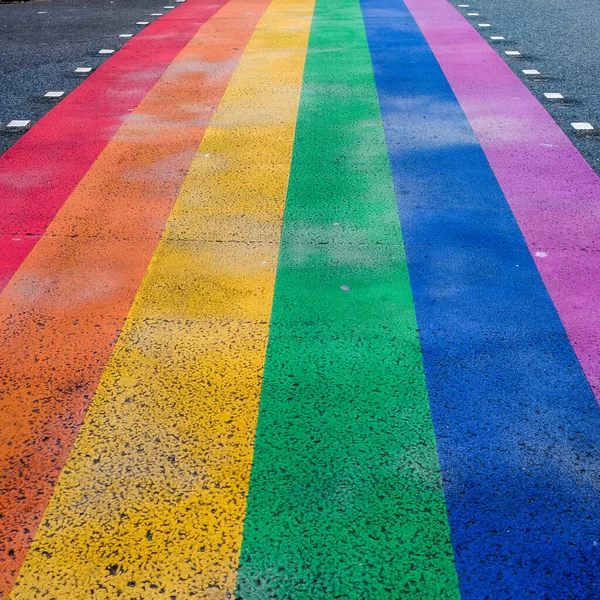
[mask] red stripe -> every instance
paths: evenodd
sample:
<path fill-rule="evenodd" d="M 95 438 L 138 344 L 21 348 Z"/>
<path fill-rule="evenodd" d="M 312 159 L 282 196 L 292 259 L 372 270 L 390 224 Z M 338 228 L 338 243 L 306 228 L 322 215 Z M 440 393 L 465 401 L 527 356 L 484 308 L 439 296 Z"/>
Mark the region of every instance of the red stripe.
<path fill-rule="evenodd" d="M 155 21 L 132 39 L 34 126 L 0 158 L 0 291 L 4 288 L 75 187 L 115 133 L 125 118 L 155 84 L 168 66 L 206 20 L 225 4 L 226 0 L 213 0 L 207 3 L 200 0 L 189 0 Z"/>

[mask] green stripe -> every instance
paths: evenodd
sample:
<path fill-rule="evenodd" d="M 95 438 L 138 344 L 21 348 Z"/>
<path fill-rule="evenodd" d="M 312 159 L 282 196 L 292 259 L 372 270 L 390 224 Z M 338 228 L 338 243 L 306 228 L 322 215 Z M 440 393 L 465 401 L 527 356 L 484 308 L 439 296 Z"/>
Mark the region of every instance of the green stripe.
<path fill-rule="evenodd" d="M 457 598 L 459 594 L 423 371 L 413 303 L 373 73 L 358 0 L 317 0 L 304 77 L 285 216 L 236 597 L 242 600 L 359 598 Z"/>

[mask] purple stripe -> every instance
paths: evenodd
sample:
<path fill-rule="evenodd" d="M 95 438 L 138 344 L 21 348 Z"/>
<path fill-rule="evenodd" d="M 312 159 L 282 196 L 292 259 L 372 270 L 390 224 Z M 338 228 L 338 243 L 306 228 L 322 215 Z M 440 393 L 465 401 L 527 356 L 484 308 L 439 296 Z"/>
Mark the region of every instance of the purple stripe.
<path fill-rule="evenodd" d="M 480 35 L 447 0 L 405 0 L 440 65 L 477 136 L 518 223 L 596 398 L 600 403 L 600 252 L 594 245 L 600 231 L 600 179 L 535 97 Z"/>

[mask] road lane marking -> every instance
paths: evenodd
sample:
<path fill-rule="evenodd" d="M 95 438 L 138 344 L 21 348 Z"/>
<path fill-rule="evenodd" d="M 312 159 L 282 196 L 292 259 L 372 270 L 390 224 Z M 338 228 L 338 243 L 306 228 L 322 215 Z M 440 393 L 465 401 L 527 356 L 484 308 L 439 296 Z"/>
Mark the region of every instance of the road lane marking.
<path fill-rule="evenodd" d="M 6 126 L 12 128 L 20 128 L 25 127 L 31 123 L 31 121 L 29 120 L 20 120 L 16 119 L 18 120 L 12 120 L 8 122 Z"/>
<path fill-rule="evenodd" d="M 389 149 L 396 172 L 397 190 L 427 377 L 457 561 L 462 598 L 522 598 L 524 580 L 530 597 L 584 598 L 598 581 L 590 540 L 597 540 L 600 521 L 600 412 L 570 342 L 583 342 L 579 360 L 596 371 L 591 383 L 598 383 L 600 338 L 600 253 L 588 251 L 598 247 L 600 180 L 545 109 L 487 41 L 445 0 L 404 0 L 418 23 L 414 26 L 405 13 L 393 14 L 399 0 L 364 0 L 375 4 L 373 21 L 390 25 L 378 34 L 385 58 L 374 62 L 376 78 L 384 86 L 379 95 L 383 114 L 389 113 Z M 442 126 L 434 137 L 422 119 L 431 122 L 432 104 L 444 107 Z M 540 540 L 548 540 L 553 551 L 539 554 Z M 532 260 L 534 251 L 548 251 L 548 258 Z M 540 148 L 541 143 L 555 144 L 553 149 Z M 569 333 L 569 311 L 574 327 Z"/>
<path fill-rule="evenodd" d="M 594 126 L 590 123 L 586 122 L 575 122 L 571 123 L 571 125 L 574 129 L 582 131 L 586 131 L 593 130 Z"/>
<path fill-rule="evenodd" d="M 63 91 L 49 91 L 44 94 L 44 97 L 53 98 L 58 98 L 64 95 L 65 92 Z"/>
<path fill-rule="evenodd" d="M 208 3 L 198 1 L 182 6 L 177 23 L 158 20 L 130 40 L 127 45 L 130 52 L 116 53 L 108 63 L 93 70 L 94 75 L 70 92 L 68 103 L 60 102 L 37 123 L 33 123 L 27 134 L 13 144 L 0 158 L 0 197 L 11 197 L 10 203 L 0 202 L 0 225 L 3 231 L 23 233 L 17 245 L 9 235 L 0 235 L 0 290 L 4 287 L 36 243 L 67 198 L 123 122 L 123 118 L 141 101 L 175 57 L 197 32 L 199 27 L 222 6 L 225 0 L 212 0 Z M 3 550 L 3 532 L 0 526 L 0 597 L 2 593 L 4 574 L 3 566 L 14 562 Z M 76 74 L 83 79 L 86 75 Z"/>
<path fill-rule="evenodd" d="M 359 0 L 317 0 L 307 59 L 285 215 L 253 465 L 236 598 L 310 599 L 459 598 L 449 533 L 402 238 L 373 71 L 371 48 L 390 39 L 388 30 L 367 41 Z M 400 23 L 388 6 L 381 6 L 377 16 L 384 22 Z"/>
<path fill-rule="evenodd" d="M 564 97 L 561 93 L 553 92 L 544 92 L 543 94 L 546 98 L 551 99 L 563 99 Z"/>
<path fill-rule="evenodd" d="M 19 249 L 32 237 L 37 243 L 29 246 L 27 259 L 18 256 L 20 266 L 0 296 L 0 484 L 6 493 L 0 495 L 0 597 L 8 593 L 75 437 L 159 239 L 164 224 L 210 120 L 246 45 L 269 1 L 228 1 L 218 13 L 219 4 L 189 3 L 184 6 L 179 34 L 173 23 L 149 29 L 154 57 L 141 65 L 151 76 L 137 107 L 123 124 L 119 104 L 108 105 L 122 125 L 113 132 L 103 110 L 88 97 L 86 106 L 98 112 L 111 137 L 92 163 L 84 163 L 85 175 L 78 175 L 77 154 L 59 154 L 63 145 L 81 152 L 97 141 L 92 132 L 80 129 L 81 145 L 73 135 L 53 139 L 51 130 L 42 130 L 35 139 L 36 125 L 29 131 L 47 164 L 55 147 L 45 137 L 58 141 L 60 170 L 48 172 L 67 188 L 63 175 L 81 178 L 42 237 L 21 235 L 13 242 Z M 39 184 L 20 200 L 29 215 L 50 192 L 47 180 L 38 177 Z M 0 184 L 13 176 L 22 187 L 32 169 L 25 158 L 22 167 L 4 170 Z M 70 119 L 85 120 L 87 114 L 70 110 L 52 126 L 67 132 Z M 132 76 L 144 72 L 137 63 L 126 68 L 128 95 L 138 92 L 131 85 Z M 13 230 L 35 231 L 39 221 L 25 221 Z M 91 87 L 90 96 L 108 85 L 99 72 L 100 85 Z M 149 47 L 138 43 L 148 34 L 142 33 L 132 42 L 137 50 Z M 171 42 L 166 47 L 155 32 L 166 33 Z M 112 72 L 113 91 L 123 88 Z M 11 257 L 9 247 L 0 251 L 3 261 Z M 8 189 L 17 198 L 22 188 Z M 6 562 L 1 561 L 11 549 L 12 554 Z M 98 127 L 94 117 L 90 126 Z"/>
<path fill-rule="evenodd" d="M 163 586 L 166 595 L 210 597 L 215 589 L 226 598 L 233 593 L 240 544 L 280 235 L 295 129 L 296 116 L 312 11 L 312 0 L 273 0 L 257 27 L 219 104 L 201 142 L 169 220 L 48 507 L 11 599 L 31 599 L 34 588 L 70 600 L 86 599 L 101 586 L 107 598 L 130 595 L 129 586 L 135 586 L 136 597 L 153 598 Z M 211 58 L 210 48 L 217 43 L 230 53 L 239 45 L 221 30 L 230 26 L 229 21 L 216 19 L 222 27 L 198 38 L 206 43 L 199 56 L 219 74 L 231 61 Z M 190 118 L 199 122 L 195 99 L 180 104 Z M 237 2 L 241 15 L 256 10 L 257 2 Z M 187 77 L 189 68 L 184 60 L 174 72 Z M 176 119 L 170 134 L 177 141 L 180 129 Z M 210 105 L 201 112 L 200 122 L 211 115 Z M 164 102 L 174 105 L 168 89 L 163 91 Z M 139 210 L 139 199 L 132 199 L 129 210 Z M 213 78 L 204 76 L 206 65 L 201 72 L 210 90 Z M 129 220 L 120 214 L 114 225 Z M 127 261 L 127 252 L 112 251 Z"/>

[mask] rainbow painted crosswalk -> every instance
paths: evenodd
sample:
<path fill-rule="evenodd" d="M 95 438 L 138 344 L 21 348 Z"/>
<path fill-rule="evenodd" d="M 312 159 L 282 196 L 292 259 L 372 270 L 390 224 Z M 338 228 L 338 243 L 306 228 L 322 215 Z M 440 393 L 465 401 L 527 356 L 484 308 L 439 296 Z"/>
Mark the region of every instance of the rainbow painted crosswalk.
<path fill-rule="evenodd" d="M 0 267 L 5 286 L 0 294 L 0 597 L 18 600 L 195 598 L 253 600 L 436 598 L 591 598 L 600 594 L 597 571 L 600 549 L 600 389 L 600 315 L 596 303 L 600 256 L 584 250 L 597 232 L 600 180 L 552 120 L 498 56 L 446 0 L 189 0 L 134 38 L 0 158 Z M 130 99 L 110 89 L 135 79 Z"/>

